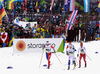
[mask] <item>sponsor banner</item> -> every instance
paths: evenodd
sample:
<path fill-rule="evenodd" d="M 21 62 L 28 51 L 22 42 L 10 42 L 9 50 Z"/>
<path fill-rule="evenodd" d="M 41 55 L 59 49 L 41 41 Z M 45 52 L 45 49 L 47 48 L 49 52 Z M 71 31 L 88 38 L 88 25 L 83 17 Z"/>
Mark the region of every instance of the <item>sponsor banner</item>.
<path fill-rule="evenodd" d="M 23 52 L 27 53 L 30 52 L 42 52 L 42 49 L 43 47 L 46 43 L 46 41 L 50 41 L 49 42 L 54 48 L 57 52 L 63 52 L 64 48 L 63 44 L 64 46 L 64 43 L 63 38 L 53 38 L 55 39 L 49 38 L 46 38 L 42 39 L 14 39 L 13 44 L 14 53 L 18 53 Z M 53 53 L 53 49 L 51 49 L 52 51 Z"/>

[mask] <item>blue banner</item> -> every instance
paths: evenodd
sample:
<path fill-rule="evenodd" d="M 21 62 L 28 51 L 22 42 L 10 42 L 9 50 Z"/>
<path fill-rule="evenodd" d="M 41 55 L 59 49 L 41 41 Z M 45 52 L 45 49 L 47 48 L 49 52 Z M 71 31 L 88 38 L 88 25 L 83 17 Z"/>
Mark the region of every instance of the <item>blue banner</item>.
<path fill-rule="evenodd" d="M 69 11 L 70 1 L 71 0 L 65 0 L 65 7 L 64 8 L 65 12 L 68 12 Z"/>

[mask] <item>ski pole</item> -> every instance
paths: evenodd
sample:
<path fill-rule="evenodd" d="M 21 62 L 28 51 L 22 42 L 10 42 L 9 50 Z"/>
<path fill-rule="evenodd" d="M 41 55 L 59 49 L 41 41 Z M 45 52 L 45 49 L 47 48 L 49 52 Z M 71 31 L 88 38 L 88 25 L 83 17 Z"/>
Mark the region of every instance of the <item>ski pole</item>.
<path fill-rule="evenodd" d="M 60 60 L 56 54 L 55 52 L 55 55 L 61 64 L 62 64 Z"/>
<path fill-rule="evenodd" d="M 77 66 L 78 65 L 77 58 L 75 56 L 75 60 Z"/>
<path fill-rule="evenodd" d="M 39 68 L 40 68 L 43 56 L 44 50 L 43 50 L 40 62 Z"/>
<path fill-rule="evenodd" d="M 92 62 L 92 59 L 86 54 L 86 55 Z"/>

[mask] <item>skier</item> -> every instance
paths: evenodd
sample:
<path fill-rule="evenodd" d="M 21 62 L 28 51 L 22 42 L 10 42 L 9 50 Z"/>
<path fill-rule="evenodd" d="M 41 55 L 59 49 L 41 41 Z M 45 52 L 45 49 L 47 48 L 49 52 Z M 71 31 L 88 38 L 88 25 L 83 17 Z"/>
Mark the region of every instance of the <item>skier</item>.
<path fill-rule="evenodd" d="M 86 48 L 84 47 L 82 41 L 80 44 L 80 48 L 79 46 L 77 57 L 79 56 L 79 52 L 80 53 L 79 62 L 79 69 L 81 66 L 81 62 L 82 56 L 85 63 L 85 67 L 87 67 L 86 58 Z"/>
<path fill-rule="evenodd" d="M 73 70 L 76 66 L 76 61 L 75 63 L 76 57 L 75 59 L 74 53 L 76 50 L 72 48 L 71 44 L 67 50 L 66 49 L 66 54 L 67 54 L 69 58 L 68 63 L 68 71 L 70 68 L 70 63 L 71 59 L 72 59 L 74 66 Z"/>
<path fill-rule="evenodd" d="M 73 49 L 75 49 L 74 44 L 73 46 L 71 42 L 70 41 L 66 48 L 66 50 L 70 47 L 68 46 L 72 46 Z"/>
<path fill-rule="evenodd" d="M 44 51 L 44 48 L 46 52 L 46 56 L 48 63 L 48 70 L 50 67 L 50 63 L 51 53 L 51 49 L 53 49 L 55 54 L 55 52 L 56 52 L 53 46 L 51 45 L 50 45 L 49 41 L 47 41 L 43 48 Z"/>

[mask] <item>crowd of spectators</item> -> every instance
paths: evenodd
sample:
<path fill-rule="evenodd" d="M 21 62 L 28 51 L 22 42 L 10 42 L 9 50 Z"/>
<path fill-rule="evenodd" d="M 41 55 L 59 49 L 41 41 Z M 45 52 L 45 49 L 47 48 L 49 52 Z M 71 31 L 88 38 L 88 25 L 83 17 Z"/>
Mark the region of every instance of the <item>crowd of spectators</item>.
<path fill-rule="evenodd" d="M 9 41 L 10 39 L 12 34 L 13 34 L 15 38 L 59 38 L 61 37 L 65 39 L 65 41 L 78 41 L 76 42 L 83 41 L 88 41 L 95 40 L 95 35 L 100 33 L 99 31 L 99 27 L 95 24 L 98 22 L 97 17 L 94 19 L 92 19 L 93 17 L 91 19 L 90 14 L 91 16 L 98 15 L 98 13 L 97 8 L 91 8 L 90 12 L 88 16 L 90 16 L 87 18 L 82 20 L 81 18 L 84 17 L 81 15 L 85 12 L 80 9 L 80 6 L 75 6 L 75 8 L 79 10 L 78 14 L 78 18 L 77 16 L 75 23 L 73 25 L 72 30 L 69 30 L 66 32 L 65 28 L 67 21 L 65 22 L 66 19 L 68 19 L 69 15 L 71 12 L 64 13 L 63 4 L 59 2 L 54 2 L 54 5 L 51 12 L 49 9 L 50 7 L 50 3 L 46 2 L 48 3 L 43 3 L 43 4 L 39 2 L 38 3 L 38 10 L 36 10 L 36 1 L 28 1 L 27 4 L 27 8 L 25 9 L 23 9 L 23 4 L 22 2 L 18 2 L 14 3 L 14 9 L 12 10 L 7 10 L 6 6 L 5 5 L 5 9 L 7 12 L 7 14 L 9 18 L 8 21 L 3 20 L 3 24 L 4 25 L 0 26 L 0 32 L 7 32 L 9 36 Z M 29 22 L 32 22 L 37 21 L 37 24 L 33 24 L 35 25 L 32 27 L 30 27 L 30 23 L 25 25 L 27 26 L 24 28 L 13 23 L 14 17 L 18 17 L 17 16 L 21 17 L 20 20 L 24 21 L 24 18 L 27 17 L 29 18 Z M 87 20 L 88 18 L 90 19 L 89 23 L 85 22 L 83 22 L 83 20 Z M 2 43 L 0 43 L 0 44 L 2 48 Z M 26 9 L 27 11 L 26 13 L 25 11 Z M 23 13 L 25 12 L 25 14 Z"/>

